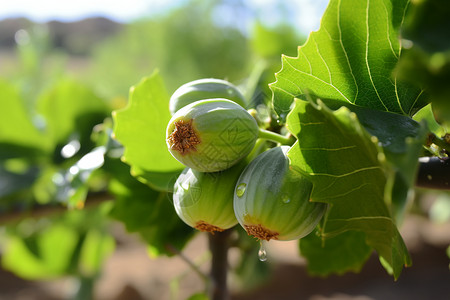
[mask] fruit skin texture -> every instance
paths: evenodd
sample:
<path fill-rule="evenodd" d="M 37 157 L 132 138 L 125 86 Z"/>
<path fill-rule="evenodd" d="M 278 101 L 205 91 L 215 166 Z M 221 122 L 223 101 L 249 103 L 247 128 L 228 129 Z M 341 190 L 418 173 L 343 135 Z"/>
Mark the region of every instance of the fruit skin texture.
<path fill-rule="evenodd" d="M 235 102 L 245 108 L 246 106 L 246 101 L 244 97 L 237 87 L 227 81 L 213 78 L 207 78 L 205 79 L 201 79 L 186 83 L 177 89 L 170 98 L 169 108 L 171 115 L 174 115 L 178 110 L 187 105 L 196 101 L 217 98 L 224 98 Z"/>
<path fill-rule="evenodd" d="M 232 101 L 224 99 L 210 99 L 197 101 L 186 106 L 179 110 L 170 120 L 166 132 L 166 141 L 168 149 L 173 156 L 175 158 L 186 166 L 201 172 L 218 172 L 229 168 L 248 155 L 254 146 L 258 136 L 259 130 L 256 120 L 243 108 Z"/>
<path fill-rule="evenodd" d="M 176 181 L 174 187 L 173 201 L 176 212 L 183 221 L 190 226 L 199 230 L 211 232 L 220 231 L 233 227 L 238 223 L 233 210 L 233 197 L 235 184 L 241 172 L 247 164 L 243 161 L 231 168 L 221 172 L 209 173 L 198 172 L 190 168 L 185 168 Z"/>
<path fill-rule="evenodd" d="M 325 212 L 327 205 L 323 203 L 310 202 L 309 198 L 312 188 L 312 183 L 297 173 L 289 169 L 289 160 L 286 156 L 289 146 L 281 146 L 265 151 L 256 158 L 244 169 L 237 182 L 234 197 L 234 208 L 237 219 L 248 234 L 260 239 L 292 240 L 301 238 L 310 233 L 316 226 Z"/>

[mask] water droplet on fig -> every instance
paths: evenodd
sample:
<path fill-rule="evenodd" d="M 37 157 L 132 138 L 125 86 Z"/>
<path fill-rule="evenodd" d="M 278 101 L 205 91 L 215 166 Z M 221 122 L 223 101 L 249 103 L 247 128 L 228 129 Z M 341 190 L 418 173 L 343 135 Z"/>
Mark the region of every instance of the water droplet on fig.
<path fill-rule="evenodd" d="M 181 188 L 185 191 L 188 191 L 190 187 L 190 183 L 188 182 L 184 182 L 181 184 Z"/>
<path fill-rule="evenodd" d="M 281 113 L 278 118 L 277 121 L 278 124 L 284 124 L 286 116 L 287 116 L 286 113 Z"/>
<path fill-rule="evenodd" d="M 244 183 L 242 183 L 238 185 L 236 189 L 236 194 L 238 197 L 242 197 L 244 195 L 246 188 L 247 185 Z"/>
<path fill-rule="evenodd" d="M 261 262 L 263 262 L 267 260 L 267 255 L 266 250 L 264 246 L 264 243 L 261 239 L 260 241 L 260 247 L 258 253 L 258 257 Z"/>
<path fill-rule="evenodd" d="M 282 198 L 282 202 L 285 204 L 287 204 L 291 202 L 291 200 L 288 195 L 283 195 Z"/>

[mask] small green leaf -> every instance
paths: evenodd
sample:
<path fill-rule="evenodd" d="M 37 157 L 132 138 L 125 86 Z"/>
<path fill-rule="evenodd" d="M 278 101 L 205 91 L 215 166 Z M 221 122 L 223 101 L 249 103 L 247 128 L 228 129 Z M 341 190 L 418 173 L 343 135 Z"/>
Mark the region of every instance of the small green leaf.
<path fill-rule="evenodd" d="M 148 185 L 153 189 L 157 191 L 162 191 L 173 192 L 173 187 L 176 181 L 182 170 L 179 170 L 167 172 L 152 172 L 146 171 L 135 167 L 131 169 L 131 174 L 136 177 L 142 182 Z"/>
<path fill-rule="evenodd" d="M 322 19 L 320 29 L 316 32 L 311 33 L 306 43 L 299 48 L 297 58 L 283 56 L 281 71 L 276 75 L 277 81 L 270 86 L 273 92 L 273 104 L 276 111 L 283 119 L 289 111 L 294 98 L 310 93 L 322 98 L 335 99 L 345 103 L 350 103 L 379 110 L 393 112 L 410 116 L 426 103 L 425 96 L 420 89 L 400 82 L 392 74 L 401 53 L 401 47 L 399 39 L 399 31 L 409 0 L 396 1 L 384 0 L 331 0 Z"/>
<path fill-rule="evenodd" d="M 121 110 L 113 112 L 114 122 L 115 122 L 114 133 L 118 141 L 124 146 L 125 151 L 122 159 L 130 165 L 132 174 L 145 182 L 160 189 L 168 186 L 173 174 L 180 172 L 185 167 L 173 158 L 167 148 L 166 141 L 166 127 L 171 117 L 169 110 L 169 96 L 164 87 L 162 79 L 156 71 L 149 77 L 145 78 L 138 84 L 131 88 L 129 102 L 127 107 Z M 162 173 L 163 177 L 159 177 L 157 173 Z M 166 178 L 167 182 L 161 181 L 162 178 Z"/>
<path fill-rule="evenodd" d="M 108 235 L 101 231 L 93 229 L 88 232 L 85 238 L 83 245 L 81 249 L 79 265 L 79 271 L 83 276 L 88 277 L 92 277 L 98 275 L 99 271 L 101 270 L 104 259 L 112 253 L 115 247 L 115 242 L 112 236 Z"/>
<path fill-rule="evenodd" d="M 102 123 L 108 112 L 108 107 L 91 89 L 75 81 L 63 79 L 38 99 L 37 110 L 44 117 L 46 124 L 46 133 L 55 144 L 66 144 L 74 133 L 81 142 L 82 148 L 85 142 L 89 142 L 92 129 L 96 124 Z"/>
<path fill-rule="evenodd" d="M 190 296 L 187 300 L 210 300 L 210 299 L 206 294 L 202 293 L 197 293 L 195 294 Z"/>
<path fill-rule="evenodd" d="M 32 237 L 34 244 L 34 250 L 27 245 L 32 241 L 27 242 L 19 236 L 13 236 L 8 239 L 5 251 L 2 256 L 2 263 L 3 267 L 14 272 L 21 277 L 29 279 L 39 279 L 52 278 L 66 274 L 70 264 L 71 254 L 78 241 L 78 233 L 73 229 L 60 224 L 58 225 L 54 224 L 53 226 L 48 228 L 42 232 Z"/>
<path fill-rule="evenodd" d="M 102 262 L 112 250 L 114 246 L 113 237 L 109 236 L 106 229 L 106 214 L 110 208 L 109 202 L 94 208 L 81 210 L 71 210 L 55 217 L 37 220 L 29 218 L 8 229 L 4 250 L 2 254 L 2 266 L 20 276 L 27 279 L 49 279 L 66 275 L 98 275 Z"/>
<path fill-rule="evenodd" d="M 18 91 L 11 85 L 6 82 L 0 80 L 0 158 L 9 158 L 22 156 L 34 156 L 40 152 L 46 152 L 50 151 L 50 144 L 48 138 L 36 128 L 32 116 L 28 110 L 27 112 L 25 104 L 20 96 Z"/>
<path fill-rule="evenodd" d="M 149 244 L 154 254 L 166 254 L 171 255 L 175 254 L 168 249 L 168 245 L 180 250 L 192 236 L 193 232 L 192 228 L 183 223 L 176 213 L 172 202 L 171 195 L 153 190 L 147 185 L 140 182 L 130 175 L 128 166 L 120 161 L 117 160 L 105 161 L 105 166 L 109 169 L 114 168 L 114 174 L 117 176 L 111 180 L 109 188 L 111 193 L 114 194 L 116 199 L 111 214 L 112 217 L 123 222 L 129 232 L 136 232 Z"/>
<path fill-rule="evenodd" d="M 29 187 L 33 184 L 38 177 L 40 171 L 36 168 L 32 168 L 28 169 L 24 172 L 20 173 L 12 172 L 8 170 L 2 166 L 0 166 L 0 207 L 1 205 L 1 198 Z"/>
<path fill-rule="evenodd" d="M 390 165 L 386 163 L 385 156 L 377 138 L 369 134 L 359 122 L 357 116 L 346 107 L 342 107 L 336 111 L 332 111 L 320 101 L 316 103 L 296 100 L 295 107 L 288 116 L 288 128 L 298 139 L 291 149 L 288 154 L 292 168 L 307 177 L 314 185 L 310 200 L 332 204 L 326 216 L 322 236 L 325 240 L 350 230 L 363 231 L 366 235 L 366 243 L 375 249 L 393 269 L 395 278 L 398 277 L 404 265 L 410 265 L 409 255 L 385 201 L 385 196 L 392 193 L 388 184 L 393 178 L 388 175 L 392 173 Z"/>
<path fill-rule="evenodd" d="M 61 191 L 58 196 L 59 200 L 67 203 L 69 208 L 79 207 L 83 207 L 89 190 L 89 182 L 94 172 L 103 166 L 104 162 L 104 156 L 106 152 L 106 146 L 100 146 L 93 149 L 88 153 L 86 154 L 66 171 L 63 184 L 59 186 Z"/>
<path fill-rule="evenodd" d="M 333 237 L 325 240 L 313 233 L 299 240 L 299 244 L 301 255 L 308 259 L 308 270 L 310 274 L 325 276 L 333 273 L 342 274 L 346 272 L 351 271 L 358 273 L 371 254 L 372 250 L 365 242 L 365 233 L 354 231 L 348 231 Z"/>
<path fill-rule="evenodd" d="M 112 216 L 125 224 L 128 232 L 138 232 L 142 239 L 152 247 L 154 253 L 172 255 L 176 254 L 171 251 L 170 246 L 180 250 L 192 236 L 193 232 L 192 228 L 183 223 L 176 214 L 171 202 L 166 194 L 162 193 L 156 197 L 150 198 L 150 194 L 138 198 L 133 193 L 130 197 L 122 196 L 117 197 L 115 206 L 112 212 Z"/>
<path fill-rule="evenodd" d="M 420 122 L 425 121 L 427 126 L 431 132 L 432 132 L 438 136 L 443 136 L 445 133 L 445 129 L 438 123 L 437 122 L 433 114 L 431 104 L 428 104 L 428 105 L 424 107 L 416 113 L 412 118 L 418 122 Z"/>

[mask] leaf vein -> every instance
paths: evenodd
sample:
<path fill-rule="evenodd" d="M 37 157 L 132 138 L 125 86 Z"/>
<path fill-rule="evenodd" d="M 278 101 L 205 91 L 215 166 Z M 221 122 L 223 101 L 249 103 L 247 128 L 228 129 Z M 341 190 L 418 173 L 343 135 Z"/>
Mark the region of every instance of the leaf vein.
<path fill-rule="evenodd" d="M 338 194 L 332 195 L 334 196 L 326 197 L 321 197 L 317 198 L 316 196 L 316 199 L 324 200 L 325 199 L 332 199 L 346 196 L 361 189 L 365 186 L 369 185 L 369 183 L 364 183 L 344 193 Z M 327 190 L 331 185 L 329 185 L 329 186 L 321 190 L 320 192 L 323 192 Z"/>
<path fill-rule="evenodd" d="M 311 64 L 309 60 L 304 52 L 300 50 L 299 53 L 303 55 L 304 59 L 305 59 L 309 66 L 309 73 L 312 74 L 312 68 Z"/>
<path fill-rule="evenodd" d="M 366 66 L 371 84 L 379 100 L 387 112 L 388 111 L 389 111 L 387 107 L 382 100 L 373 80 L 370 67 L 368 58 L 369 48 L 369 36 L 370 38 L 369 31 L 369 14 L 370 0 L 367 0 L 366 11 L 366 37 L 365 58 Z"/>
<path fill-rule="evenodd" d="M 296 68 L 286 60 L 284 61 L 289 64 L 290 68 L 291 66 L 293 70 L 306 76 L 311 77 L 331 87 L 337 91 L 344 99 L 350 103 L 352 102 L 334 85 L 328 83 L 320 78 L 312 74 L 309 74 Z M 298 88 L 301 90 L 300 87 L 298 87 L 296 84 L 297 88 Z"/>
<path fill-rule="evenodd" d="M 389 43 L 390 48 L 394 56 L 398 59 L 398 55 L 395 51 L 390 38 L 389 29 L 389 22 L 390 18 L 389 17 L 389 13 L 387 8 L 385 2 L 381 2 L 383 3 L 383 7 L 386 13 L 386 17 L 387 35 L 387 39 Z"/>
<path fill-rule="evenodd" d="M 337 148 L 322 148 L 318 147 L 310 148 L 302 148 L 302 152 L 303 150 L 310 151 L 338 151 L 351 149 L 356 148 L 356 145 L 351 145 L 353 146 L 348 146 Z"/>
<path fill-rule="evenodd" d="M 327 70 L 329 77 L 330 86 L 331 85 L 333 85 L 331 73 L 328 65 L 321 54 L 317 43 L 315 39 L 314 42 L 316 47 L 317 53 L 318 54 L 320 58 L 323 62 Z"/>
<path fill-rule="evenodd" d="M 417 103 L 419 98 L 421 97 L 424 92 L 424 90 L 422 89 L 412 104 L 409 110 L 409 114 L 407 115 L 411 115 L 411 113 L 413 109 L 414 108 L 416 103 Z"/>
<path fill-rule="evenodd" d="M 376 170 L 377 169 L 381 170 L 381 167 L 379 166 L 372 166 L 370 167 L 361 168 L 350 172 L 342 174 L 337 174 L 319 173 L 309 172 L 311 173 L 307 173 L 312 176 L 322 176 L 329 177 L 340 178 L 353 175 L 357 173 L 368 171 Z"/>

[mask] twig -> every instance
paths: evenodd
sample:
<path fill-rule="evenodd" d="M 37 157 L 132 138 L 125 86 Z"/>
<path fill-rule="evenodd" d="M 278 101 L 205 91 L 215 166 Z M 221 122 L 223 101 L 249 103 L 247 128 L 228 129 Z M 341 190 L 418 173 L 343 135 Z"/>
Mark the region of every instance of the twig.
<path fill-rule="evenodd" d="M 33 205 L 32 207 L 21 210 L 13 211 L 6 212 L 5 214 L 0 214 L 0 225 L 4 225 L 10 223 L 17 222 L 27 218 L 42 218 L 64 213 L 69 209 L 65 206 L 61 205 L 61 203 L 54 203 L 56 204 L 37 205 Z M 92 192 L 88 194 L 84 207 L 89 207 L 98 205 L 106 201 L 113 199 L 113 196 L 106 192 Z"/>
<path fill-rule="evenodd" d="M 209 234 L 209 247 L 212 254 L 212 261 L 210 274 L 212 279 L 212 284 L 210 292 L 210 300 L 225 300 L 229 299 L 229 295 L 227 283 L 228 265 L 228 258 L 229 240 L 232 230 L 230 229 L 222 232 L 218 232 L 214 234 Z"/>
<path fill-rule="evenodd" d="M 450 190 L 450 158 L 428 157 L 423 157 L 418 160 L 420 164 L 418 174 L 416 181 L 416 186 L 419 187 L 432 189 L 445 190 Z"/>
<path fill-rule="evenodd" d="M 195 264 L 186 256 L 179 250 L 171 244 L 167 244 L 166 247 L 167 250 L 173 254 L 178 256 L 180 258 L 187 264 L 188 264 L 193 271 L 198 274 L 198 276 L 204 280 L 206 283 L 209 279 L 208 276 L 201 271 L 196 264 Z"/>
<path fill-rule="evenodd" d="M 437 137 L 435 134 L 430 134 L 428 138 L 429 139 L 428 143 L 432 143 L 444 150 L 448 153 L 450 153 L 450 145 L 448 142 L 449 139 L 448 134 L 444 136 L 444 138 Z"/>

